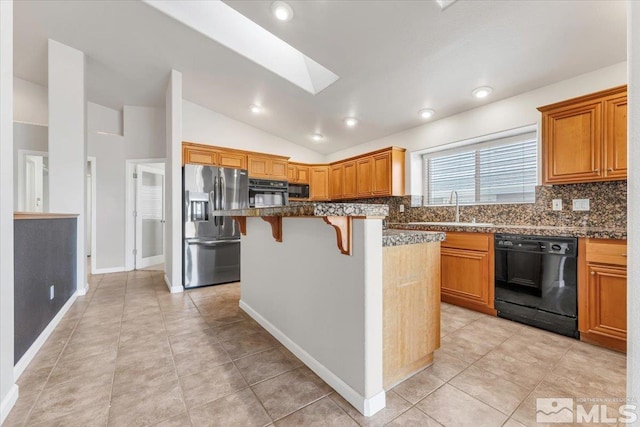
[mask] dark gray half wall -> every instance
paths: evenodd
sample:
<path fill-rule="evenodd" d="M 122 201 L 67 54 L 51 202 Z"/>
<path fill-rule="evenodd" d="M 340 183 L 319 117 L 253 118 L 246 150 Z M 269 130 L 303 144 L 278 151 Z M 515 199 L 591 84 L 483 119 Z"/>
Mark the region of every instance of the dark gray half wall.
<path fill-rule="evenodd" d="M 62 218 L 58 219 L 27 219 L 14 221 L 15 276 L 14 287 L 14 364 L 16 364 L 69 299 L 76 289 L 77 280 L 76 259 L 76 218 Z M 54 298 L 50 300 L 50 286 L 54 286 Z"/>

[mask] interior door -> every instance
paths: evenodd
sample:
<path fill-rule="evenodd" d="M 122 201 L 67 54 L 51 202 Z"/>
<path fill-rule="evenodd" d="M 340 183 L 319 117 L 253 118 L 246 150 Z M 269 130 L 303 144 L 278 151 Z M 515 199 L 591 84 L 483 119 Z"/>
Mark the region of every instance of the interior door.
<path fill-rule="evenodd" d="M 164 170 L 154 168 L 144 165 L 137 165 L 136 196 L 136 261 L 135 268 L 139 269 L 158 264 L 164 262 L 164 187 Z"/>

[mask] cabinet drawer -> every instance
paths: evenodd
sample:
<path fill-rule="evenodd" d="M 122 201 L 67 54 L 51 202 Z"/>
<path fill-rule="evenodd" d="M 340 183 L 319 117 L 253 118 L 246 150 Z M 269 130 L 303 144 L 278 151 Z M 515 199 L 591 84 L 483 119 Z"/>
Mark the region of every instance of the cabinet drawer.
<path fill-rule="evenodd" d="M 490 248 L 490 240 L 494 236 L 490 234 L 486 234 L 469 232 L 446 232 L 446 240 L 441 243 L 441 247 L 481 251 L 487 252 Z"/>
<path fill-rule="evenodd" d="M 589 263 L 597 263 L 623 266 L 627 266 L 627 247 L 626 242 L 613 240 L 587 240 L 586 245 L 586 261 Z"/>

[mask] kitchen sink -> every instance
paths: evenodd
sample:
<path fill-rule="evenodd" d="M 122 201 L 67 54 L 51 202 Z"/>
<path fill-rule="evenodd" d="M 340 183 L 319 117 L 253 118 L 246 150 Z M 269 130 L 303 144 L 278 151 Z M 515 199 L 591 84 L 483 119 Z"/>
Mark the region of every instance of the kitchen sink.
<path fill-rule="evenodd" d="M 495 225 L 491 223 L 471 222 L 410 222 L 407 224 L 414 225 L 440 226 L 451 226 L 472 227 L 486 227 Z"/>

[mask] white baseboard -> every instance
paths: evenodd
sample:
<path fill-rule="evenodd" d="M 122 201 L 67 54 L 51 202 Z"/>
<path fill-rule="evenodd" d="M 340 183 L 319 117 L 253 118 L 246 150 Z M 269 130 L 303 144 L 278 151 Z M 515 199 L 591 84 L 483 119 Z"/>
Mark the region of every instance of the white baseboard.
<path fill-rule="evenodd" d="M 77 291 L 77 295 L 80 296 L 85 296 L 87 293 L 89 289 L 89 283 L 86 283 L 84 287 L 82 288 L 78 288 Z"/>
<path fill-rule="evenodd" d="M 123 272 L 125 271 L 125 267 L 121 266 L 121 267 L 101 268 L 96 268 L 94 272 L 92 273 L 93 275 L 104 274 Z"/>
<path fill-rule="evenodd" d="M 18 398 L 19 390 L 18 386 L 14 383 L 11 388 L 7 394 L 0 402 L 0 426 L 4 422 L 11 410 L 15 404 Z"/>
<path fill-rule="evenodd" d="M 239 304 L 240 308 L 268 331 L 289 350 L 301 360 L 307 366 L 321 378 L 332 387 L 346 400 L 365 416 L 371 416 L 375 414 L 386 406 L 386 396 L 384 390 L 370 398 L 366 398 L 352 388 L 330 370 L 323 365 L 293 341 L 276 327 L 241 300 Z"/>
<path fill-rule="evenodd" d="M 172 293 L 179 293 L 184 292 L 184 287 L 182 286 L 173 286 L 167 275 L 165 273 L 164 278 L 165 284 L 166 284 L 171 294 Z"/>
<path fill-rule="evenodd" d="M 20 359 L 14 366 L 14 380 L 18 379 L 43 345 L 69 309 L 75 301 L 78 295 L 78 290 L 71 295 L 71 296 L 51 321 Z"/>

